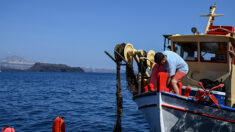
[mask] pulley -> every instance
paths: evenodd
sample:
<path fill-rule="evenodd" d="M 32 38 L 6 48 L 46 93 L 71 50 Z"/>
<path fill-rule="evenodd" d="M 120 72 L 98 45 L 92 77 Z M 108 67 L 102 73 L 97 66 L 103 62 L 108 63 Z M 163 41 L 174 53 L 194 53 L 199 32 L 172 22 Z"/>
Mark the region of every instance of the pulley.
<path fill-rule="evenodd" d="M 155 52 L 156 51 L 150 50 L 149 50 L 147 54 L 147 65 L 150 71 L 152 71 L 153 68 L 155 64 L 156 64 L 154 60 Z"/>
<path fill-rule="evenodd" d="M 126 46 L 126 44 L 124 43 L 120 43 L 122 44 L 117 44 L 114 49 L 114 56 L 117 62 L 121 62 L 124 58 L 123 59 L 124 53 L 124 49 Z"/>

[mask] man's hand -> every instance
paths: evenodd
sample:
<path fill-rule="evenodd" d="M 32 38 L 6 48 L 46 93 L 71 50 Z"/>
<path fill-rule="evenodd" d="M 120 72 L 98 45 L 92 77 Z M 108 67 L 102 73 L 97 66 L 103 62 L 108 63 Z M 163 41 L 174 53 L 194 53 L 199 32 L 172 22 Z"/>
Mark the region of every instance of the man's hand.
<path fill-rule="evenodd" d="M 235 56 L 235 53 L 233 51 L 229 50 L 228 52 L 233 56 Z"/>

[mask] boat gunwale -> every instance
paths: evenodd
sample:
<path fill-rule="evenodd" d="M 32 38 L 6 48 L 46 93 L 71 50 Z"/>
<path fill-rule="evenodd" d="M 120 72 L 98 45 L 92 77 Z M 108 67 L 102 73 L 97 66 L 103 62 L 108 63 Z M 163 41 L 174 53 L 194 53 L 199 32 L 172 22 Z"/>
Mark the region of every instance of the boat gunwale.
<path fill-rule="evenodd" d="M 161 94 L 173 97 L 184 100 L 192 102 L 196 102 L 199 100 L 194 98 L 190 97 L 186 97 L 181 95 L 173 94 L 175 93 L 170 93 L 163 91 L 161 91 Z M 147 92 L 137 95 L 133 96 L 133 100 L 134 100 L 144 97 L 157 95 L 156 94 L 159 92 L 155 91 L 149 91 L 151 92 Z M 226 110 L 231 112 L 235 112 L 235 108 L 233 108 L 223 105 L 219 104 L 219 105 L 222 110 Z M 217 107 L 214 103 L 211 105 L 204 101 L 199 101 L 198 103 L 202 105 L 205 105 L 210 107 L 217 108 Z"/>

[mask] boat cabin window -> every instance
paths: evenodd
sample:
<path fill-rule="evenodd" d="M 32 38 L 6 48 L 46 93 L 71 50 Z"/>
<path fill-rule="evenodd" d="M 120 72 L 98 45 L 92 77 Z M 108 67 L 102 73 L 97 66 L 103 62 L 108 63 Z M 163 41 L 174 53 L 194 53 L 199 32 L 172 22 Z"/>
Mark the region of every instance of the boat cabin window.
<path fill-rule="evenodd" d="M 222 43 L 220 42 L 221 43 L 213 42 L 201 42 L 200 45 L 200 51 L 201 51 L 200 55 L 200 59 L 201 61 L 216 62 L 222 62 L 226 63 L 227 59 L 227 43 L 223 42 Z"/>
<path fill-rule="evenodd" d="M 174 42 L 174 51 L 181 56 L 184 60 L 189 61 L 196 61 L 198 60 L 197 53 L 197 43 L 195 42 Z"/>

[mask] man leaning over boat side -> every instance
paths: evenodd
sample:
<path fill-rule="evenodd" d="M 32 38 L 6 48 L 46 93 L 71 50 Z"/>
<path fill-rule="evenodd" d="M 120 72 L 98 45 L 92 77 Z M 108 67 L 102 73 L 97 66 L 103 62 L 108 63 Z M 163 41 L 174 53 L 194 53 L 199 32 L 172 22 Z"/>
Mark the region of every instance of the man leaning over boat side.
<path fill-rule="evenodd" d="M 184 59 L 174 52 L 170 51 L 163 51 L 165 52 L 160 52 L 156 53 L 154 57 L 154 62 L 155 60 L 156 64 L 153 69 L 150 78 L 150 84 L 152 83 L 155 89 L 157 89 L 157 85 L 158 73 L 161 72 L 168 72 L 169 74 L 169 76 L 167 82 L 167 87 L 168 87 L 172 86 L 173 90 L 174 93 L 179 94 L 179 89 L 177 84 L 188 72 L 188 65 L 184 60 Z"/>

